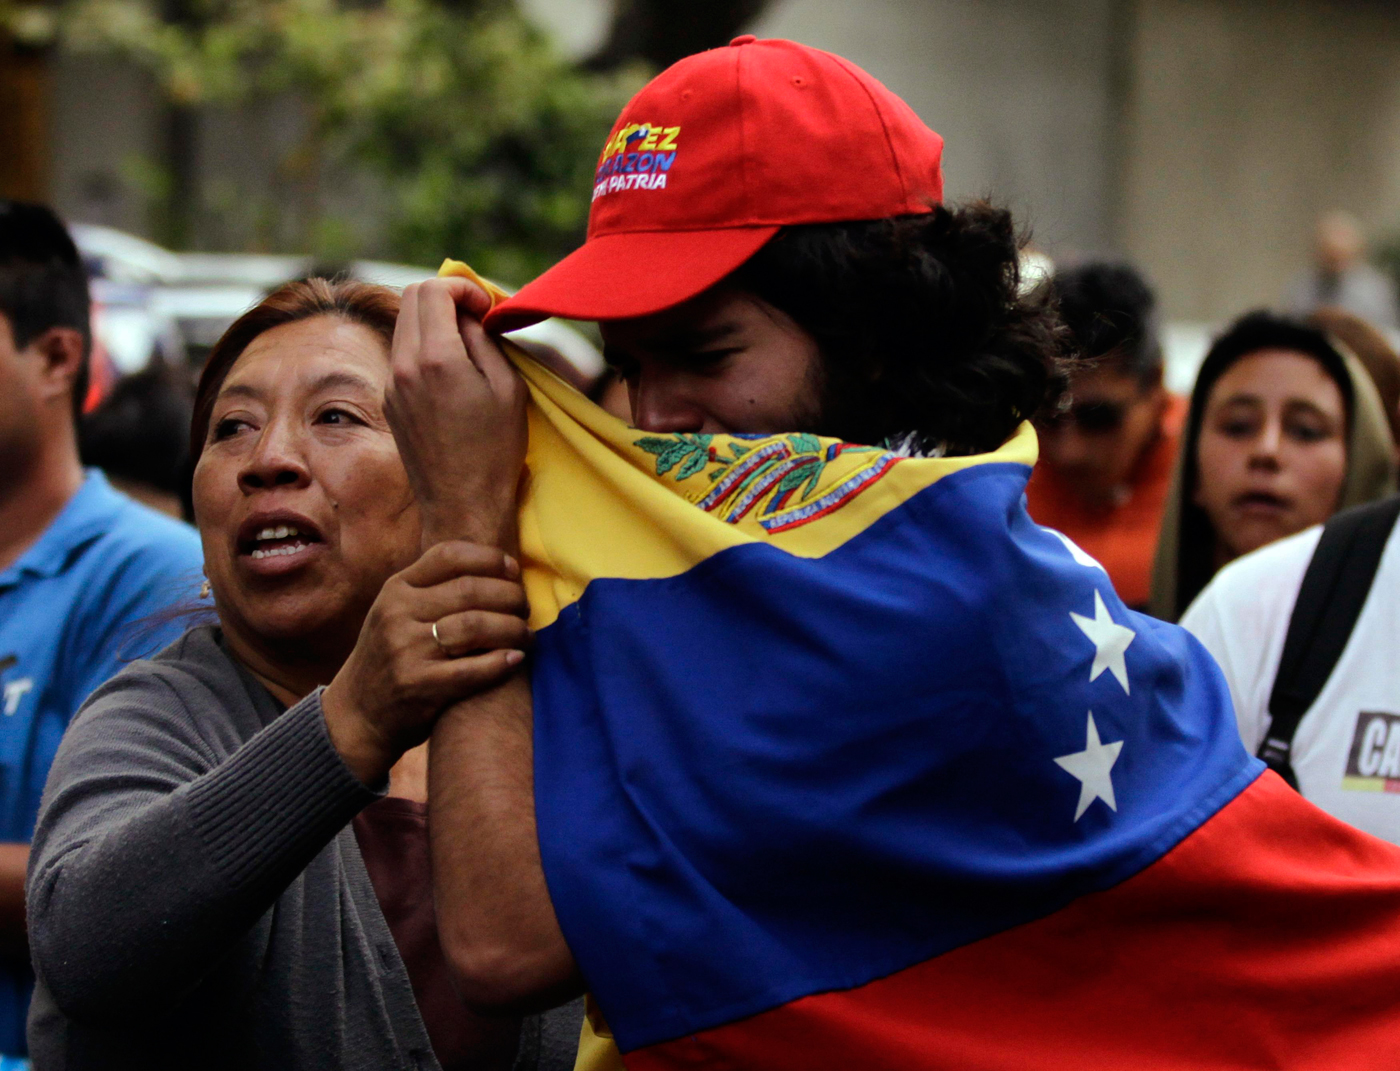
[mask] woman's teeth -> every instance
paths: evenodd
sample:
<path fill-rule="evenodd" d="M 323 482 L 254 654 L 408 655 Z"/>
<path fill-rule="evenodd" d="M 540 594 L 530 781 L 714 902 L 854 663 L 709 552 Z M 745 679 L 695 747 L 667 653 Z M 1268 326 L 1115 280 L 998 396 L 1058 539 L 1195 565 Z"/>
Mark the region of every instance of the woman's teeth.
<path fill-rule="evenodd" d="M 258 559 L 274 556 L 284 556 L 294 554 L 307 548 L 308 544 L 301 541 L 293 544 L 267 549 L 258 548 L 252 551 L 251 558 Z"/>
<path fill-rule="evenodd" d="M 269 557 L 293 555 L 307 548 L 308 542 L 296 538 L 301 534 L 296 526 L 267 526 L 254 536 L 255 542 L 263 542 L 296 539 L 294 542 L 271 547 L 257 547 L 251 551 L 251 558 L 260 559 Z"/>

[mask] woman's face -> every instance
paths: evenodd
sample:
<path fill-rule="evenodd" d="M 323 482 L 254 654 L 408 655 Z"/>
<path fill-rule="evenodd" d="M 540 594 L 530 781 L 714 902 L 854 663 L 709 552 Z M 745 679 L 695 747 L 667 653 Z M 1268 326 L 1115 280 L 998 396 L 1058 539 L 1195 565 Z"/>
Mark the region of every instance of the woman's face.
<path fill-rule="evenodd" d="M 1215 532 L 1218 564 L 1327 519 L 1335 511 L 1346 472 L 1346 414 L 1341 390 L 1316 359 L 1293 350 L 1261 350 L 1239 359 L 1215 383 L 1208 394 L 1197 450 L 1197 489 L 1193 500 L 1206 512 Z"/>
<path fill-rule="evenodd" d="M 387 579 L 417 558 L 420 534 L 418 513 L 382 404 L 390 367 L 385 345 L 371 329 L 331 316 L 318 316 L 269 330 L 252 341 L 230 370 L 216 397 L 205 443 L 194 472 L 194 508 L 203 543 L 207 573 L 225 631 L 231 638 L 272 650 L 294 641 L 301 658 L 349 653 L 370 605 Z"/>

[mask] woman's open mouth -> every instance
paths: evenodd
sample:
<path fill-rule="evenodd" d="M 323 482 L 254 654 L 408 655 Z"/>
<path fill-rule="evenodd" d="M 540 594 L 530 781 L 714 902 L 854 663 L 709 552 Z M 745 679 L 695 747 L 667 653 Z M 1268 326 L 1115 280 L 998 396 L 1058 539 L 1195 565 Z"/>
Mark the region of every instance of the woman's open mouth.
<path fill-rule="evenodd" d="M 293 555 L 305 550 L 314 542 L 320 541 L 302 537 L 298 527 L 284 525 L 275 527 L 265 527 L 253 537 L 254 546 L 249 555 L 257 561 L 269 557 Z"/>
<path fill-rule="evenodd" d="M 254 516 L 241 527 L 237 544 L 239 556 L 245 559 L 254 572 L 264 575 L 276 575 L 297 569 L 324 548 L 325 542 L 318 529 L 307 519 L 293 514 Z"/>
<path fill-rule="evenodd" d="M 1288 511 L 1292 507 L 1289 500 L 1269 492 L 1255 491 L 1235 496 L 1234 505 L 1241 513 L 1259 515 L 1274 515 Z"/>

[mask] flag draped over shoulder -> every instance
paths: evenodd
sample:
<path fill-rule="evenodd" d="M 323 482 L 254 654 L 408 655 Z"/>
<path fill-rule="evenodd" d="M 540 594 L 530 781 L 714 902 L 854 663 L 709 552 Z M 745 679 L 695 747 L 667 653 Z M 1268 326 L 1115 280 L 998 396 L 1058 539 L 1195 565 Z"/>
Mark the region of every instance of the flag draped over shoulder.
<path fill-rule="evenodd" d="M 918 460 L 811 436 L 652 435 L 624 426 L 518 353 L 530 394 L 530 444 L 521 509 L 522 558 L 537 640 L 534 667 L 536 809 L 545 876 L 563 932 L 628 1068 L 1058 1068 L 1381 1067 L 1400 1058 L 1400 851 L 1324 816 L 1243 751 L 1220 672 L 1185 631 L 1126 610 L 1100 567 L 1062 535 L 1034 525 L 1022 505 L 1036 440 L 1027 426 L 994 454 Z"/>

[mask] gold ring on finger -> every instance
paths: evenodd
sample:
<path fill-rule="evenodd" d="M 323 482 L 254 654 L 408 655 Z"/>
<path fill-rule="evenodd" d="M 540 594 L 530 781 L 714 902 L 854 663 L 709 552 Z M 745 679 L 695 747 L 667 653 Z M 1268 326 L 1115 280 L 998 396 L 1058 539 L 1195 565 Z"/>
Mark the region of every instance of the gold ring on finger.
<path fill-rule="evenodd" d="M 434 640 L 443 654 L 452 657 L 450 652 L 448 651 L 439 634 L 438 627 L 439 622 L 434 621 L 431 627 L 431 632 Z"/>

